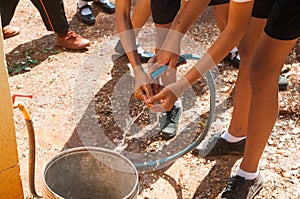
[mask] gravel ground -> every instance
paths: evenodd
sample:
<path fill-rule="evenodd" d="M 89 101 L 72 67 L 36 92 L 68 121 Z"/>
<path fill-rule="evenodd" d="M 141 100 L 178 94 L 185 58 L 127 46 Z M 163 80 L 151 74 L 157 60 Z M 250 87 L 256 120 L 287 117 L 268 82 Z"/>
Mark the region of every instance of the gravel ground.
<path fill-rule="evenodd" d="M 91 40 L 93 44 L 88 51 L 71 51 L 53 47 L 55 35 L 45 30 L 38 13 L 29 0 L 21 0 L 17 9 L 11 25 L 21 26 L 23 32 L 18 36 L 4 41 L 4 46 L 8 65 L 11 71 L 9 79 L 12 93 L 33 93 L 34 99 L 18 99 L 25 102 L 32 116 L 36 133 L 37 149 L 37 161 L 36 182 L 38 190 L 41 190 L 43 168 L 50 159 L 64 149 L 84 145 L 103 146 L 105 140 L 96 134 L 100 130 L 114 142 L 122 141 L 124 129 L 118 127 L 119 123 L 111 120 L 113 112 L 109 107 L 113 101 L 111 97 L 121 75 L 129 72 L 126 59 L 122 58 L 117 59 L 113 52 L 113 48 L 117 40 L 114 23 L 114 15 L 103 14 L 96 5 L 92 6 L 97 18 L 96 24 L 90 27 L 80 24 L 76 15 L 76 0 L 65 0 L 66 13 L 72 29 Z M 265 179 L 265 184 L 263 188 L 255 198 L 260 199 L 295 199 L 300 197 L 300 138 L 300 126 L 299 122 L 300 110 L 300 70 L 295 47 L 288 57 L 284 66 L 283 75 L 288 78 L 290 84 L 287 90 L 279 93 L 280 107 L 279 116 L 269 140 L 260 163 L 261 172 Z M 158 171 L 139 174 L 140 184 L 139 199 L 145 198 L 179 198 L 194 199 L 215 198 L 225 186 L 231 171 L 235 169 L 241 157 L 235 156 L 228 156 L 209 159 L 204 159 L 188 153 L 168 166 Z M 226 104 L 214 122 L 209 135 L 221 131 L 227 127 L 232 109 L 234 88 L 236 77 L 238 71 L 228 64 L 222 62 L 219 66 L 219 77 L 222 81 L 220 91 L 225 97 L 223 102 Z M 201 49 L 192 49 L 197 53 L 202 52 L 215 40 L 219 33 L 212 15 L 212 10 L 208 9 L 204 14 L 189 31 L 187 38 L 192 38 L 201 43 Z M 21 113 L 15 109 L 15 117 L 21 169 L 21 173 L 25 195 L 29 195 L 28 188 L 27 165 L 28 153 L 26 129 Z M 145 26 L 146 31 L 142 35 L 140 40 L 142 45 L 148 50 L 153 51 L 154 44 L 149 35 L 153 36 L 153 28 L 151 20 Z M 208 107 L 205 103 L 208 99 L 207 86 L 199 87 L 195 99 L 204 103 L 202 107 Z M 151 144 L 140 150 L 156 150 L 167 145 L 166 141 L 156 140 L 151 140 Z M 185 103 L 186 116 L 180 123 L 189 122 L 189 116 L 196 115 L 191 112 L 194 102 Z M 136 121 L 137 126 L 145 126 L 149 124 L 149 113 L 147 111 Z M 203 126 L 207 117 L 207 110 L 202 109 L 203 115 L 195 120 L 197 128 Z M 131 117 L 139 113 L 141 104 L 135 102 L 130 95 L 130 102 L 137 109 L 131 109 Z M 177 146 L 176 141 L 170 140 L 168 147 Z M 184 45 L 188 46 L 192 43 L 187 40 Z M 195 136 L 186 140 L 190 142 Z M 182 73 L 187 69 L 183 66 Z M 149 144 L 144 140 L 143 144 Z M 133 77 L 129 75 L 130 81 Z"/>

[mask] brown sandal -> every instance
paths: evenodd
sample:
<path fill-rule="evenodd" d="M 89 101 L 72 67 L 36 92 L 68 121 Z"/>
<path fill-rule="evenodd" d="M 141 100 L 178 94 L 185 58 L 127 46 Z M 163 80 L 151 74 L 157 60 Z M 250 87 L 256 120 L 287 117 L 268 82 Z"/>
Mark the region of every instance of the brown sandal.
<path fill-rule="evenodd" d="M 16 36 L 16 35 L 20 34 L 20 29 L 19 27 L 11 26 L 7 25 L 9 26 L 4 26 L 6 27 L 2 28 L 2 31 L 4 39 L 5 39 Z"/>

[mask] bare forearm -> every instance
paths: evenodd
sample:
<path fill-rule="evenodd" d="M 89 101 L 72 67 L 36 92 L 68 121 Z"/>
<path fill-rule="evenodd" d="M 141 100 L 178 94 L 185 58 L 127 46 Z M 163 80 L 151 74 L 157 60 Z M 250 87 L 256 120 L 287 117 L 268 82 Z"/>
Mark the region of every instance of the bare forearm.
<path fill-rule="evenodd" d="M 131 21 L 130 14 L 130 12 L 131 0 L 116 0 L 116 28 L 118 33 L 123 47 L 133 68 L 137 66 L 140 66 L 141 64 L 136 48 L 136 44 L 135 35 Z"/>
<path fill-rule="evenodd" d="M 196 0 L 189 0 L 186 4 L 183 9 L 180 10 L 180 11 L 174 20 L 171 27 L 172 30 L 177 31 L 181 33 L 185 34 L 188 30 L 194 23 L 195 21 L 203 11 L 208 5 L 210 1 L 211 0 L 200 0 L 202 1 Z"/>
<path fill-rule="evenodd" d="M 248 29 L 250 21 L 253 5 L 253 0 L 245 2 L 239 2 L 231 1 L 229 8 L 229 15 L 228 24 L 224 30 L 217 39 L 207 51 L 211 57 L 215 64 L 220 63 L 233 48 L 238 46 Z"/>
<path fill-rule="evenodd" d="M 237 2 L 231 1 L 229 8 L 229 19 L 228 24 L 225 29 L 218 38 L 198 62 L 193 68 L 194 69 L 190 71 L 185 75 L 189 82 L 196 82 L 197 78 L 203 75 L 218 64 L 218 63 L 222 61 L 227 54 L 236 46 L 238 46 L 241 40 L 244 36 L 248 28 L 251 16 L 252 9 L 253 5 L 253 1 L 242 2 Z"/>

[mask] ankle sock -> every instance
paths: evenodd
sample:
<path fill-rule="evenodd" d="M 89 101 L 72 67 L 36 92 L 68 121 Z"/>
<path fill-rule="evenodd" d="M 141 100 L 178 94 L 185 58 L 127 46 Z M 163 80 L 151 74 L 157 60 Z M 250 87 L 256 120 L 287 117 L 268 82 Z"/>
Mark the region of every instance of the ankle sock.
<path fill-rule="evenodd" d="M 81 14 L 83 15 L 87 15 L 92 14 L 91 10 L 88 8 L 84 8 L 83 10 L 82 8 Z M 88 5 L 88 2 L 82 0 L 78 0 L 78 8 L 80 8 L 86 5 Z"/>
<path fill-rule="evenodd" d="M 109 3 L 110 0 L 98 0 L 102 3 Z"/>
<path fill-rule="evenodd" d="M 254 173 L 252 173 L 244 171 L 239 167 L 238 166 L 236 173 L 236 175 L 243 177 L 247 180 L 252 180 L 258 177 L 259 173 L 259 170 L 258 170 Z"/>
<path fill-rule="evenodd" d="M 231 53 L 235 53 L 239 51 L 238 50 L 235 46 L 231 51 Z"/>
<path fill-rule="evenodd" d="M 182 101 L 179 97 L 178 100 L 175 102 L 174 106 L 181 108 L 182 106 Z"/>
<path fill-rule="evenodd" d="M 222 138 L 229 142 L 237 142 L 242 140 L 246 138 L 246 136 L 240 137 L 236 137 L 232 135 L 228 132 L 228 130 L 226 131 L 221 134 L 221 136 Z"/>

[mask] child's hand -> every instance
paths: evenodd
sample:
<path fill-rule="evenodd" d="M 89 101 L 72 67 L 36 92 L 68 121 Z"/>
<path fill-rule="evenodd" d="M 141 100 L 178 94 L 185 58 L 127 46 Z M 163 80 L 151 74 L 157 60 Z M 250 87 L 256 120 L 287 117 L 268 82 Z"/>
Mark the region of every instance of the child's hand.
<path fill-rule="evenodd" d="M 156 112 L 161 112 L 170 111 L 177 100 L 177 97 L 171 90 L 168 86 L 165 86 L 160 92 L 155 95 L 151 97 L 146 101 L 146 105 L 150 108 L 151 111 Z"/>

